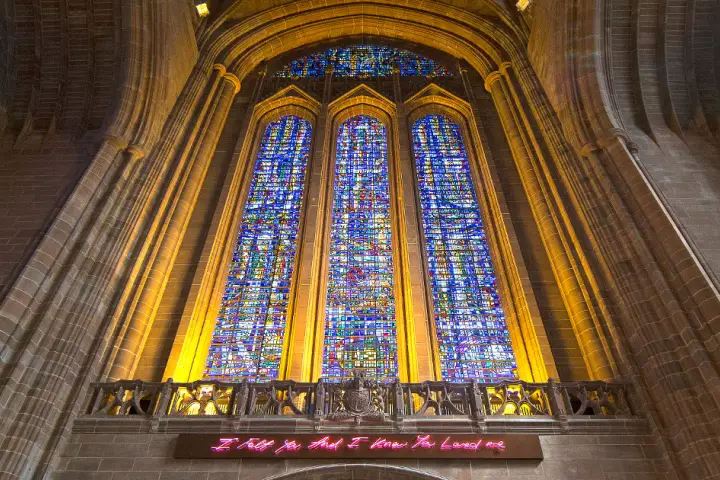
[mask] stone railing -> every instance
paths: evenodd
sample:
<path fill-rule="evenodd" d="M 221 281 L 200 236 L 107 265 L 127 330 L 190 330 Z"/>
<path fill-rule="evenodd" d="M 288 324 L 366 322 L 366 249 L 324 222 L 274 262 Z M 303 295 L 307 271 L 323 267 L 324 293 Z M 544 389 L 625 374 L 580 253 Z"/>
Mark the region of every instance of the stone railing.
<path fill-rule="evenodd" d="M 210 421 L 229 420 L 233 428 L 251 429 L 291 421 L 296 428 L 319 428 L 345 425 L 348 429 L 363 425 L 387 426 L 391 428 L 484 428 L 488 425 L 526 429 L 563 429 L 572 424 L 585 426 L 634 425 L 644 423 L 631 408 L 625 385 L 600 382 L 549 383 L 504 382 L 496 384 L 432 382 L 414 383 L 380 383 L 358 375 L 344 383 L 277 381 L 267 383 L 200 381 L 191 383 L 124 381 L 92 385 L 91 398 L 86 411 L 77 421 L 87 424 L 135 419 L 172 424 L 177 430 L 190 418 Z"/>

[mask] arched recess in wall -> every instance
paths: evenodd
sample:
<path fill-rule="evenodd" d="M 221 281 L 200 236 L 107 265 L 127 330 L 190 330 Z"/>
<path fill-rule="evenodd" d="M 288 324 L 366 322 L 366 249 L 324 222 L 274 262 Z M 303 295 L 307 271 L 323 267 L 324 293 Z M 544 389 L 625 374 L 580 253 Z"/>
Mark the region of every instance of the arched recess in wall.
<path fill-rule="evenodd" d="M 430 84 L 405 102 L 409 130 L 419 120 L 429 115 L 441 115 L 458 126 L 465 146 L 471 176 L 484 226 L 493 266 L 496 274 L 497 286 L 517 364 L 519 378 L 529 381 L 546 381 L 549 377 L 557 378 L 557 369 L 551 352 L 542 346 L 548 344 L 547 335 L 536 308 L 532 308 L 533 294 L 522 281 L 519 267 L 524 261 L 515 246 L 504 200 L 498 195 L 499 187 L 498 174 L 488 162 L 475 118 L 469 103 L 436 85 Z M 438 380 L 441 376 L 436 333 L 432 332 L 435 375 Z M 417 193 L 418 185 L 414 170 L 416 159 L 413 153 L 413 176 L 411 180 Z M 425 279 L 428 283 L 427 258 L 424 254 Z M 433 300 L 429 292 L 426 296 L 429 303 Z M 435 323 L 430 321 L 432 331 Z"/>
<path fill-rule="evenodd" d="M 342 13 L 329 19 L 322 14 L 325 7 L 314 8 L 311 2 L 299 2 L 300 11 L 283 21 L 277 20 L 286 13 L 281 9 L 275 8 L 257 16 L 251 23 L 264 25 L 262 33 L 248 28 L 247 22 L 239 22 L 226 26 L 220 25 L 213 38 L 204 46 L 201 64 L 212 57 L 230 65 L 231 70 L 244 77 L 261 61 L 266 61 L 281 53 L 320 41 L 336 41 L 347 35 L 378 34 L 415 42 L 430 48 L 435 48 L 466 61 L 484 77 L 495 70 L 503 58 L 511 58 L 517 62 L 520 74 L 524 72 L 527 62 L 517 38 L 497 24 L 464 11 L 451 8 L 441 13 L 428 10 L 423 7 L 407 8 L 379 1 L 375 2 L 348 2 Z M 533 364 L 535 373 L 529 367 L 525 369 L 529 378 L 543 379 L 555 369 L 548 368 L 548 362 L 537 360 L 538 355 L 533 354 L 536 359 Z M 348 18 L 362 18 L 360 31 L 349 27 Z M 177 363 L 183 348 L 175 345 L 170 363 Z M 302 378 L 312 379 L 313 367 L 302 366 Z M 370 14 L 362 7 L 364 3 L 372 3 L 375 7 Z M 546 358 L 551 358 L 547 344 L 540 343 Z M 178 369 L 168 368 L 165 378 Z M 295 341 L 288 348 L 296 348 L 301 342 Z M 519 326 L 528 330 L 528 322 L 523 322 Z M 189 368 L 185 370 L 188 379 L 192 379 Z M 474 22 L 478 28 L 469 27 Z M 547 372 L 542 374 L 542 364 Z M 535 347 L 526 345 L 526 349 Z"/>
<path fill-rule="evenodd" d="M 615 357 L 620 346 L 611 336 L 615 326 L 608 309 L 603 289 L 589 263 L 566 205 L 555 196 L 557 178 L 550 179 L 542 164 L 551 156 L 562 162 L 571 162 L 573 157 L 569 151 L 526 55 L 524 34 L 486 17 L 444 4 L 441 10 L 436 4 L 398 5 L 387 0 L 341 2 L 332 0 L 318 7 L 310 1 L 295 4 L 291 15 L 280 6 L 252 17 L 248 22 L 228 23 L 226 28 L 215 36 L 207 51 L 211 58 L 224 62 L 243 77 L 259 63 L 294 49 L 315 43 L 333 41 L 349 36 L 389 37 L 414 43 L 443 52 L 465 62 L 487 80 L 486 88 L 490 89 L 517 162 L 528 156 L 538 163 L 528 174 L 537 177 L 540 187 L 524 182 L 525 192 L 540 207 L 532 209 L 537 223 L 543 227 L 541 238 L 553 264 L 552 268 L 565 306 L 570 312 L 574 334 L 578 340 L 591 379 L 610 379 L 616 375 Z M 552 215 L 552 224 L 539 220 Z M 503 83 L 502 94 L 495 92 Z M 541 347 L 549 354 L 547 343 Z M 500 76 L 503 82 L 492 83 Z"/>
<path fill-rule="evenodd" d="M 399 121 L 395 104 L 365 85 L 356 87 L 329 105 L 326 130 L 332 133 L 316 140 L 315 148 L 323 151 L 321 183 L 324 189 L 320 201 L 315 237 L 319 239 L 315 248 L 299 252 L 297 262 L 313 260 L 311 297 L 307 307 L 292 302 L 288 311 L 288 324 L 280 378 L 315 379 L 321 377 L 327 274 L 327 241 L 331 222 L 329 218 L 333 187 L 332 176 L 335 157 L 336 131 L 343 122 L 356 115 L 371 115 L 388 127 L 387 140 L 390 164 L 394 269 L 396 273 L 394 285 L 397 316 L 399 374 L 403 380 L 441 379 L 438 357 L 438 348 L 432 318 L 414 317 L 411 299 L 413 295 L 407 256 L 407 237 L 404 201 L 416 202 L 416 192 L 403 199 L 402 184 L 412 183 L 417 192 L 414 169 L 403 176 L 401 162 L 411 164 L 411 155 L 399 151 L 398 121 L 413 123 L 417 118 L 434 113 L 445 115 L 462 127 L 476 188 L 481 193 L 481 206 L 488 221 L 487 231 L 491 241 L 505 308 L 510 321 L 509 330 L 518 362 L 520 379 L 541 382 L 555 369 L 552 355 L 542 353 L 539 339 L 545 336 L 541 323 L 533 324 L 518 275 L 514 253 L 508 246 L 506 229 L 491 172 L 484 154 L 469 104 L 432 83 L 406 102 L 405 115 Z M 198 295 L 192 304 L 192 315 L 181 325 L 165 375 L 184 382 L 201 378 L 224 284 L 227 279 L 227 256 L 221 261 L 212 258 L 203 276 Z M 252 116 L 251 125 L 239 155 L 241 160 L 233 174 L 231 191 L 237 191 L 238 176 L 251 176 L 250 167 L 259 147 L 260 135 L 268 123 L 284 115 L 293 114 L 310 119 L 309 113 L 321 107 L 296 87 L 288 87 L 257 105 Z M 227 196 L 226 205 L 219 207 L 219 223 L 237 225 L 241 216 L 242 202 Z M 237 226 L 215 239 L 210 256 L 229 255 Z M 298 363 L 302 358 L 302 369 L 292 375 L 290 362 Z M 419 369 L 418 357 L 429 359 L 427 368 Z M 227 202 L 235 202 L 237 210 L 233 210 Z M 228 220 L 227 215 L 234 215 L 235 220 Z"/>
<path fill-rule="evenodd" d="M 405 467 L 400 467 L 369 464 L 338 464 L 340 465 L 321 466 L 298 470 L 270 477 L 264 480 L 313 480 L 319 478 L 346 478 L 351 477 L 357 480 L 374 480 L 378 478 L 392 478 L 398 480 L 446 480 L 441 477 Z"/>
<path fill-rule="evenodd" d="M 307 121 L 315 129 L 320 106 L 316 100 L 295 87 L 288 87 L 256 105 L 235 162 L 231 165 L 232 177 L 214 215 L 219 224 L 216 236 L 213 240 L 207 265 L 202 275 L 199 290 L 188 298 L 184 316 L 178 328 L 164 375 L 165 378 L 173 378 L 179 381 L 192 381 L 203 377 L 208 353 L 215 329 L 225 286 L 228 280 L 228 269 L 243 215 L 254 170 L 255 160 L 260 150 L 264 132 L 271 123 L 288 116 L 294 116 Z M 296 272 L 291 282 L 285 327 L 288 332 L 294 331 L 294 306 L 297 289 L 295 284 Z M 298 238 L 302 237 L 307 200 L 303 202 L 299 223 Z M 308 163 L 305 182 L 306 186 L 312 174 L 312 166 Z M 280 372 L 285 371 L 287 356 L 283 355 L 279 367 Z M 287 352 L 290 335 L 286 334 L 282 341 Z M 297 265 L 299 253 L 293 261 Z"/>
<path fill-rule="evenodd" d="M 482 148 L 477 127 L 469 103 L 432 83 L 408 100 L 404 106 L 409 116 L 400 119 L 410 125 L 420 116 L 435 113 L 446 115 L 462 127 L 477 190 L 483 192 L 481 204 L 491 224 L 488 229 L 500 279 L 503 302 L 509 318 L 509 330 L 518 362 L 519 378 L 530 381 L 543 381 L 556 372 L 551 352 L 542 352 L 540 344 L 548 344 L 542 323 L 532 317 L 517 269 L 515 254 L 509 244 L 500 204 Z M 394 284 L 396 294 L 399 373 L 402 380 L 441 379 L 437 338 L 432 318 L 413 318 L 412 291 L 407 253 L 407 236 L 401 184 L 406 181 L 414 184 L 415 171 L 401 178 L 397 115 L 395 103 L 362 84 L 330 104 L 328 110 L 327 130 L 334 133 L 323 138 L 322 151 L 331 153 L 322 160 L 323 177 L 321 183 L 330 190 L 335 143 L 334 134 L 341 122 L 354 115 L 367 113 L 381 119 L 388 127 L 388 145 L 391 166 L 393 211 L 392 218 L 396 280 Z M 319 378 L 322 372 L 324 296 L 327 277 L 326 248 L 321 241 L 312 252 L 299 253 L 298 257 L 311 255 L 317 268 L 312 273 L 311 299 L 305 309 L 291 301 L 279 378 L 311 380 Z M 214 258 L 202 279 L 199 293 L 187 321 L 180 326 L 164 377 L 188 381 L 202 378 L 204 360 L 211 337 L 222 286 L 227 279 L 226 270 Z M 308 112 L 322 107 L 296 87 L 287 87 L 256 106 L 248 135 L 258 136 L 269 120 L 293 111 Z M 315 238 L 327 239 L 329 222 L 320 217 Z M 239 157 L 248 156 L 248 145 L 254 145 L 249 158 L 256 156 L 259 139 L 250 144 L 246 138 Z M 326 189 L 319 209 L 329 215 L 329 193 Z M 212 247 L 211 256 L 217 258 L 219 251 L 229 255 L 228 245 Z M 302 369 L 292 373 L 291 361 L 298 363 L 297 357 L 302 358 Z M 429 298 L 427 291 L 415 298 Z M 427 366 L 419 364 L 418 358 L 426 360 Z M 406 152 L 404 162 L 410 162 L 410 156 Z M 408 200 L 415 203 L 416 193 Z M 227 224 L 224 214 L 220 223 Z"/>

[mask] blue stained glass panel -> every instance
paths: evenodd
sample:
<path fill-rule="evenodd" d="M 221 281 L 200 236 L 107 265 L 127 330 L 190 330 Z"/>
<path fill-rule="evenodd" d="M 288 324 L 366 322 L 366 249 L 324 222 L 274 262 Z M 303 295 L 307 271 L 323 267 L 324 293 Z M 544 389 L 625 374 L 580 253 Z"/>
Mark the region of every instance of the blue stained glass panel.
<path fill-rule="evenodd" d="M 483 382 L 495 382 L 517 378 L 515 359 L 505 318 L 498 293 L 497 284 L 476 196 L 471 177 L 468 159 L 459 126 L 440 115 L 428 115 L 413 124 L 413 138 L 426 252 L 434 307 L 435 324 L 439 344 L 442 378 L 449 381 L 467 381 L 473 379 Z"/>
<path fill-rule="evenodd" d="M 354 369 L 364 370 L 368 377 L 381 381 L 397 377 L 397 353 L 393 277 L 393 267 L 387 146 L 386 129 L 378 119 L 360 115 L 347 120 L 339 129 L 337 140 L 326 309 L 323 364 L 323 377 L 331 381 L 338 381 L 351 375 Z"/>
<path fill-rule="evenodd" d="M 311 126 L 308 121 L 292 116 L 285 116 L 267 126 L 255 164 L 253 176 L 232 259 L 229 274 L 206 365 L 205 378 L 228 380 L 246 377 L 251 381 L 269 381 L 277 378 L 281 358 L 299 225 L 311 139 Z"/>
<path fill-rule="evenodd" d="M 387 46 L 371 45 L 355 45 L 347 47 L 329 49 L 325 51 L 296 59 L 277 72 L 275 77 L 288 78 L 315 77 L 323 76 L 328 68 L 332 68 L 333 75 L 337 77 L 353 77 L 360 78 L 392 76 L 393 65 L 398 65 L 401 76 L 422 76 L 427 77 L 452 76 L 449 70 L 432 60 L 408 51 Z"/>

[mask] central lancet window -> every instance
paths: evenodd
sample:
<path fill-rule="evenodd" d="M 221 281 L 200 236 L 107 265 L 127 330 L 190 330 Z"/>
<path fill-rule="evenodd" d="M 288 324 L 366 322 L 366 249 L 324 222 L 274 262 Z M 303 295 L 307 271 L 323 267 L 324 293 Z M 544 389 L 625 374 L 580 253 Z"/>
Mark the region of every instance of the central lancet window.
<path fill-rule="evenodd" d="M 470 166 L 459 126 L 441 115 L 428 115 L 415 122 L 412 129 L 427 262 L 429 272 L 442 379 L 452 381 L 464 381 L 475 379 L 485 383 L 517 378 L 515 360 L 506 321 L 501 305 L 487 240 L 470 172 Z"/>
<path fill-rule="evenodd" d="M 393 286 L 393 266 L 388 155 L 386 128 L 380 121 L 372 117 L 361 115 L 349 119 L 340 126 L 337 136 L 329 256 L 329 271 L 327 287 L 322 375 L 328 381 L 337 381 L 351 375 L 354 369 L 363 370 L 368 377 L 380 380 L 389 380 L 398 376 L 396 325 Z"/>
<path fill-rule="evenodd" d="M 278 378 L 283 346 L 297 242 L 311 139 L 311 126 L 308 121 L 294 116 L 285 116 L 267 126 L 257 156 L 251 184 L 230 266 L 230 270 L 206 365 L 205 377 L 226 380 L 245 378 L 251 381 L 268 381 Z"/>

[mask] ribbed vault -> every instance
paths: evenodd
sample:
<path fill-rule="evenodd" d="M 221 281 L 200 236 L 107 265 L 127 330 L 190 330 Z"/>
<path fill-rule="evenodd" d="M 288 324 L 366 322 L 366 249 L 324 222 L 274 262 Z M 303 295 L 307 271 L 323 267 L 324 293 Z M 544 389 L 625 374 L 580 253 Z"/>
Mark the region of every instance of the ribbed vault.
<path fill-rule="evenodd" d="M 706 135 L 718 135 L 720 127 L 720 85 L 718 79 L 718 62 L 720 58 L 720 45 L 717 25 L 720 21 L 720 4 L 713 0 L 665 0 L 658 2 L 644 1 L 612 0 L 607 3 L 612 26 L 611 35 L 612 52 L 608 57 L 612 62 L 612 72 L 624 121 L 630 125 L 638 121 L 647 133 L 656 138 L 663 135 L 656 131 L 658 122 L 665 124 L 676 134 L 682 137 L 686 131 Z"/>
<path fill-rule="evenodd" d="M 115 0 L 7 0 L 0 3 L 0 136 L 5 132 L 21 142 L 33 134 L 43 136 L 61 134 L 79 137 L 88 131 L 97 131 L 109 126 L 119 106 L 123 81 L 135 82 L 134 88 L 141 92 L 143 83 L 153 76 L 171 76 L 162 71 L 183 68 L 186 58 L 193 62 L 194 34 L 186 25 L 198 22 L 191 0 L 158 0 L 151 2 Z M 178 87 L 173 78 L 155 87 L 156 95 L 172 97 Z M 134 50 L 142 51 L 145 58 L 139 68 L 127 60 L 138 54 Z M 154 28 L 136 29 L 139 18 L 153 22 Z M 134 69 L 145 68 L 144 81 L 134 77 Z M 186 43 L 192 37 L 193 45 Z"/>
<path fill-rule="evenodd" d="M 0 34 L 2 54 L 0 72 L 1 89 L 0 102 L 6 108 L 7 128 L 14 132 L 35 130 L 50 131 L 73 131 L 100 128 L 112 103 L 117 81 L 116 69 L 120 56 L 121 5 L 119 0 L 7 0 L 0 7 L 0 20 L 4 34 Z"/>

